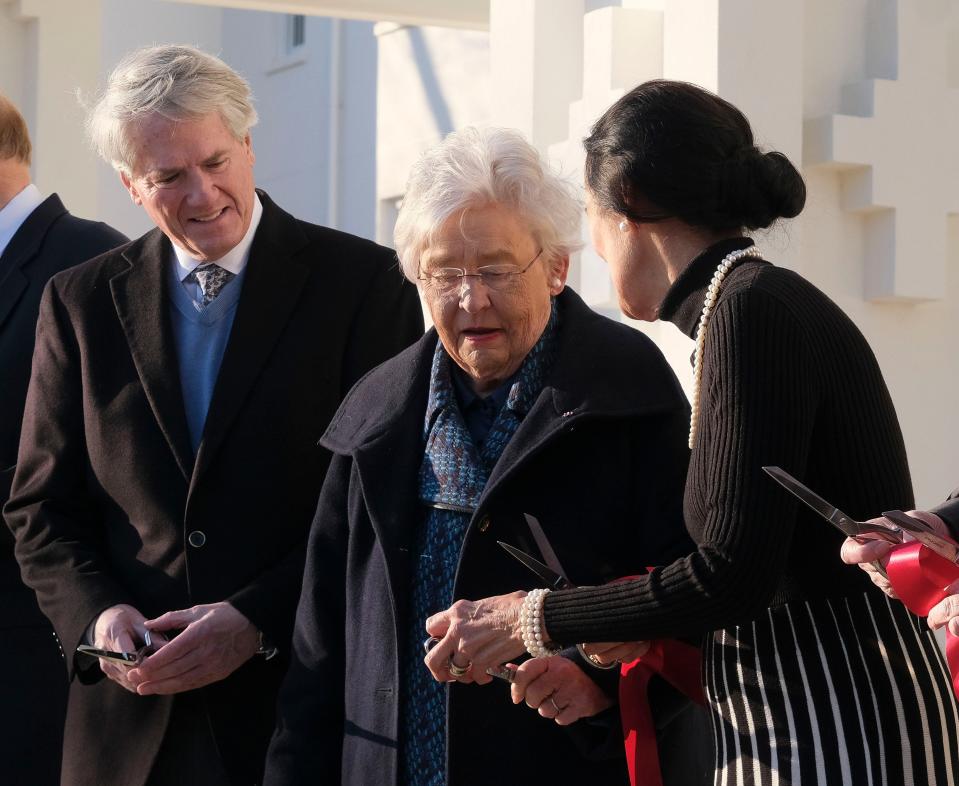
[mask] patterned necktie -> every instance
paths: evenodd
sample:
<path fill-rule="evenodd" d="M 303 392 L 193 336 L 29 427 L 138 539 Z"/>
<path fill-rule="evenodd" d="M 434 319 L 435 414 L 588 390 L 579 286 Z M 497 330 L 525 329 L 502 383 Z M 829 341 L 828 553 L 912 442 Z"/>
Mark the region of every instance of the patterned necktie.
<path fill-rule="evenodd" d="M 235 274 L 213 263 L 206 263 L 195 268 L 191 275 L 199 286 L 202 293 L 202 306 L 207 306 L 214 301 L 226 284 L 233 279 Z"/>

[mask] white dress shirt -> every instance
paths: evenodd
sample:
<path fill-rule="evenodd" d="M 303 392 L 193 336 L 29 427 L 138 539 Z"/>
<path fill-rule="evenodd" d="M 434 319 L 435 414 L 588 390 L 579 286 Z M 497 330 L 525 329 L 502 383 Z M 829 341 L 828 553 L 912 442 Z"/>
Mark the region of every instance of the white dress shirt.
<path fill-rule="evenodd" d="M 24 222 L 30 215 L 43 201 L 43 196 L 37 187 L 31 183 L 22 190 L 0 210 L 0 256 L 4 253 L 11 240 Z"/>
<path fill-rule="evenodd" d="M 174 257 L 177 277 L 193 300 L 197 303 L 202 303 L 202 292 L 197 282 L 186 280 L 198 266 L 211 262 L 238 276 L 245 268 L 248 261 L 251 247 L 255 233 L 261 219 L 263 210 L 258 196 L 254 191 L 254 202 L 250 224 L 246 233 L 241 241 L 223 257 L 217 260 L 199 261 L 190 256 L 188 252 L 173 243 Z"/>

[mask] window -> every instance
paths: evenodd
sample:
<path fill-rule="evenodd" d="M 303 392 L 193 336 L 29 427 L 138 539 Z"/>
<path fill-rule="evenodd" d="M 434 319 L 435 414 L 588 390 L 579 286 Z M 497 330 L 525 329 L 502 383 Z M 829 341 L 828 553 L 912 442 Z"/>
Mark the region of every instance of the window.
<path fill-rule="evenodd" d="M 296 51 L 305 44 L 306 38 L 306 24 L 304 15 L 288 15 L 287 20 L 287 51 L 291 53 Z"/>

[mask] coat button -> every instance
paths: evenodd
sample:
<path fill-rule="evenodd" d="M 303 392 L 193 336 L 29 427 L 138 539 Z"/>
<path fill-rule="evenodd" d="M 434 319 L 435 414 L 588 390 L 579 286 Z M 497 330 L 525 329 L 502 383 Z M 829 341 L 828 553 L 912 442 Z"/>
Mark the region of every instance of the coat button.
<path fill-rule="evenodd" d="M 479 521 L 478 528 L 481 533 L 485 533 L 488 529 L 491 522 L 489 516 L 485 516 Z"/>
<path fill-rule="evenodd" d="M 201 531 L 197 530 L 189 533 L 188 538 L 188 543 L 195 548 L 199 548 L 205 545 L 206 541 L 206 535 Z"/>

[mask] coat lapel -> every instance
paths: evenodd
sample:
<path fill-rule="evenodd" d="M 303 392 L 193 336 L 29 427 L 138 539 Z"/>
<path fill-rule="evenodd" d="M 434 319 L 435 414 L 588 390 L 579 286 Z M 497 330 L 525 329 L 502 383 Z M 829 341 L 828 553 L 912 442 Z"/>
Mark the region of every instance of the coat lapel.
<path fill-rule="evenodd" d="M 427 509 L 418 500 L 418 475 L 424 452 L 423 433 L 431 362 L 437 339 L 435 331 L 430 330 L 415 345 L 386 364 L 391 373 L 375 386 L 376 396 L 372 399 L 355 396 L 344 403 L 321 442 L 328 449 L 352 456 L 370 523 L 382 548 L 390 584 L 397 630 L 401 631 L 406 619 L 410 572 L 410 552 L 415 529 Z"/>
<path fill-rule="evenodd" d="M 5 323 L 29 282 L 22 269 L 38 252 L 50 228 L 54 222 L 67 212 L 62 202 L 55 193 L 43 200 L 26 219 L 11 239 L 0 259 L 0 328 Z"/>
<path fill-rule="evenodd" d="M 307 237 L 294 218 L 274 205 L 264 193 L 258 192 L 263 205 L 263 214 L 252 245 L 241 296 L 209 408 L 195 466 L 191 486 L 195 484 L 215 456 L 288 321 L 310 274 L 310 267 L 294 259 L 296 252 L 308 243 Z"/>
<path fill-rule="evenodd" d="M 154 415 L 185 479 L 190 479 L 193 464 L 169 312 L 169 299 L 164 272 L 172 250 L 164 235 L 155 229 L 122 253 L 129 266 L 114 276 L 110 282 L 114 303 L 125 334 L 136 369 Z"/>

